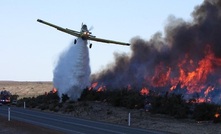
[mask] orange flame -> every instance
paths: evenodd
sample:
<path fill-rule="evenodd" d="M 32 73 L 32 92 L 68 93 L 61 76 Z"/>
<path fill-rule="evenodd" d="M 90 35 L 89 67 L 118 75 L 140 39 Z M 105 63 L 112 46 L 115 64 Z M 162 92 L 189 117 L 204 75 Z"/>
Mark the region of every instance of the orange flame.
<path fill-rule="evenodd" d="M 152 84 L 152 86 L 157 87 L 162 87 L 167 85 L 169 81 L 170 78 L 171 68 L 167 68 L 163 67 L 162 63 L 159 63 L 161 64 L 157 66 L 155 70 L 155 75 L 151 78 Z M 167 71 L 165 74 L 164 71 L 167 70 Z"/>
<path fill-rule="evenodd" d="M 219 112 L 218 114 L 217 112 L 214 116 L 215 118 L 219 118 L 220 116 Z"/>
<path fill-rule="evenodd" d="M 89 90 L 91 90 L 95 88 L 98 84 L 98 82 L 94 82 L 94 84 L 93 82 L 90 88 L 89 86 Z"/>
<path fill-rule="evenodd" d="M 51 91 L 53 94 L 57 92 L 57 89 L 54 87 Z"/>
<path fill-rule="evenodd" d="M 143 95 L 148 95 L 149 93 L 149 89 L 145 87 L 143 88 L 142 88 L 140 92 L 142 96 Z"/>
<path fill-rule="evenodd" d="M 106 90 L 106 86 L 100 86 L 97 91 L 97 92 L 101 92 Z"/>
<path fill-rule="evenodd" d="M 187 87 L 188 92 L 191 93 L 196 92 L 200 92 L 201 90 L 201 89 L 205 88 L 204 85 L 205 81 L 206 82 L 208 74 L 209 74 L 213 71 L 212 68 L 212 63 L 211 59 L 213 58 L 213 54 L 212 53 L 208 53 L 203 59 L 199 61 L 198 66 L 194 71 L 186 73 L 181 67 L 180 71 L 180 75 L 179 80 L 181 84 L 181 87 Z"/>
<path fill-rule="evenodd" d="M 151 89 L 152 88 L 167 87 L 169 91 L 173 91 L 179 88 L 184 89 L 186 89 L 187 93 L 190 94 L 197 93 L 201 93 L 202 95 L 198 98 L 196 99 L 195 103 L 211 102 L 210 93 L 215 90 L 217 85 L 221 87 L 221 78 L 218 78 L 213 85 L 209 83 L 208 84 L 209 76 L 214 74 L 216 70 L 215 71 L 216 67 L 221 67 L 221 58 L 217 58 L 214 54 L 209 46 L 210 45 L 207 45 L 204 52 L 204 56 L 200 59 L 194 59 L 188 54 L 187 54 L 183 57 L 181 59 L 177 59 L 180 61 L 179 64 L 175 65 L 177 67 L 166 65 L 165 65 L 163 61 L 161 62 L 156 66 L 155 66 L 153 74 L 151 76 L 151 73 L 146 75 L 144 85 L 142 89 L 141 87 L 140 94 L 144 95 L 148 95 Z M 98 92 L 106 90 L 106 86 L 105 86 L 100 83 L 99 82 L 99 87 L 97 82 L 95 82 L 95 84 L 94 82 L 89 90 L 90 90 L 96 87 Z M 126 89 L 130 90 L 131 89 L 131 85 L 129 83 Z"/>
<path fill-rule="evenodd" d="M 97 88 L 97 92 L 105 91 L 106 90 L 106 86 L 99 86 L 98 88 L 98 82 L 94 82 L 93 84 L 92 82 L 91 88 L 90 86 L 88 90 L 91 90 Z"/>

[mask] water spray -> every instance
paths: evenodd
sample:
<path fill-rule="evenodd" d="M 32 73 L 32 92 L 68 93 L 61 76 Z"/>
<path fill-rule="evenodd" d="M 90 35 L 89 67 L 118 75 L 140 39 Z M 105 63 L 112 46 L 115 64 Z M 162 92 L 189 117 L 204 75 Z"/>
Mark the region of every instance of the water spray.
<path fill-rule="evenodd" d="M 72 100 L 76 100 L 81 97 L 82 90 L 91 85 L 90 84 L 89 78 L 91 72 L 89 64 L 89 53 L 87 45 L 87 40 L 84 40 L 80 38 L 78 38 L 76 44 L 72 43 L 71 44 L 69 48 L 60 55 L 59 59 L 55 68 L 53 72 L 54 77 L 53 80 L 54 87 L 57 88 L 59 97 L 61 98 L 63 94 L 67 94 L 70 99 Z"/>

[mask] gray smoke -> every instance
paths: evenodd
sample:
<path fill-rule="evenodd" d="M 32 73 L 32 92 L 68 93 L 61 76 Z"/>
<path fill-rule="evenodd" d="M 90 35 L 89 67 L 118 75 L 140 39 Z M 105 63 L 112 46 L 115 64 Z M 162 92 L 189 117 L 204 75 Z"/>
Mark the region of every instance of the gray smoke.
<path fill-rule="evenodd" d="M 205 0 L 200 6 L 196 6 L 192 14 L 193 18 L 193 22 L 187 22 L 182 19 L 178 19 L 174 17 L 170 17 L 165 28 L 165 37 L 162 37 L 162 33 L 157 33 L 148 41 L 138 38 L 133 38 L 131 41 L 131 54 L 115 54 L 115 61 L 99 72 L 91 76 L 91 81 L 98 83 L 96 89 L 103 85 L 109 89 L 119 89 L 126 88 L 129 86 L 138 89 L 138 90 L 143 87 L 147 87 L 150 89 L 164 89 L 168 91 L 172 85 L 178 85 L 179 88 L 179 84 L 195 86 L 190 80 L 186 83 L 180 77 L 184 75 L 186 79 L 194 70 L 201 77 L 194 76 L 195 79 L 203 80 L 203 83 L 198 82 L 196 84 L 205 86 L 205 90 L 200 91 L 197 87 L 193 92 L 201 93 L 204 94 L 207 87 L 213 87 L 213 91 L 210 95 L 214 98 L 218 97 L 221 95 L 221 33 L 221 0 Z M 208 72 L 206 63 L 201 61 L 207 57 L 211 60 L 206 60 L 208 61 L 212 69 Z M 199 66 L 203 67 L 202 72 L 199 71 Z M 209 58 L 208 53 L 213 53 Z M 217 100 L 210 100 L 213 101 Z"/>
<path fill-rule="evenodd" d="M 53 72 L 54 76 L 53 81 L 54 87 L 58 90 L 58 94 L 61 99 L 62 94 L 67 94 L 72 100 L 76 100 L 80 97 L 83 90 L 84 89 L 90 85 L 89 77 L 91 72 L 89 64 L 89 54 L 87 45 L 87 41 L 80 38 L 78 38 L 76 44 L 72 43 L 69 48 L 60 55 L 59 60 Z"/>

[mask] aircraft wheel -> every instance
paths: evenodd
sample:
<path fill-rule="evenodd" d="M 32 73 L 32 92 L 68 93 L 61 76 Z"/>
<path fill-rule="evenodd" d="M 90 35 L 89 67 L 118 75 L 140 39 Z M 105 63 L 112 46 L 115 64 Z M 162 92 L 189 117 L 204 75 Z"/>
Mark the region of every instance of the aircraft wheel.
<path fill-rule="evenodd" d="M 92 44 L 91 45 L 90 43 L 89 48 L 92 48 Z"/>
<path fill-rule="evenodd" d="M 77 42 L 76 38 L 74 41 L 74 44 L 78 43 Z"/>

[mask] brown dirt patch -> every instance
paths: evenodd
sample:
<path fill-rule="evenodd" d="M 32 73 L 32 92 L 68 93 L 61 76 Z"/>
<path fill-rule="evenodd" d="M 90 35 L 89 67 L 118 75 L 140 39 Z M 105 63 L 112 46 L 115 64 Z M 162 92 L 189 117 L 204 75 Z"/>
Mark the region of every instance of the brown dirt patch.
<path fill-rule="evenodd" d="M 3 117 L 0 116 L 0 133 L 3 134 L 64 134 L 61 132 L 57 131 L 42 127 L 33 125 L 27 123 L 14 120 L 8 121 L 7 118 Z"/>

